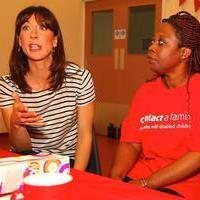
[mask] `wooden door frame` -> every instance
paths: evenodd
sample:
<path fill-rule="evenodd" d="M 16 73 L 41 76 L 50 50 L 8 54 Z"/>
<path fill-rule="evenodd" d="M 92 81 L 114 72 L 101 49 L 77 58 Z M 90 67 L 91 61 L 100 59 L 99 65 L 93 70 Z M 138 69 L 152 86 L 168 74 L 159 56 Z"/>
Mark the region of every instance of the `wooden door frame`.
<path fill-rule="evenodd" d="M 82 40 L 81 38 L 82 43 L 81 56 L 80 54 L 81 58 L 81 60 L 80 58 L 81 62 L 80 65 L 86 67 L 87 67 L 87 65 L 85 55 L 85 23 L 86 19 L 85 10 L 85 6 L 87 2 L 98 1 L 96 0 L 82 0 L 82 12 L 83 14 L 81 22 L 82 28 Z"/>
<path fill-rule="evenodd" d="M 97 0 L 82 0 L 82 12 L 83 14 L 82 19 L 82 23 L 81 21 L 82 25 L 82 46 L 81 53 L 82 51 L 81 56 L 81 63 L 80 63 L 83 67 L 85 64 L 87 68 L 87 65 L 85 57 L 85 23 L 86 19 L 84 18 L 86 18 L 85 13 L 85 6 L 87 2 L 99 1 Z M 165 0 L 162 0 L 162 10 L 161 17 L 162 19 L 165 14 L 164 11 L 165 11 L 164 7 L 165 3 Z"/>
<path fill-rule="evenodd" d="M 150 76 L 150 71 L 148 67 L 145 59 L 144 59 L 146 55 L 140 54 L 129 55 L 127 52 L 127 37 L 126 41 L 122 40 L 115 40 L 112 45 L 113 47 L 111 55 L 102 55 L 96 56 L 91 54 L 91 42 L 92 33 L 91 29 L 92 24 L 91 20 L 93 11 L 109 10 L 113 8 L 118 11 L 118 16 L 112 19 L 118 22 L 113 24 L 113 29 L 124 28 L 128 31 L 128 8 L 132 6 L 136 6 L 151 5 L 151 1 L 142 0 L 137 0 L 136 2 L 132 2 L 128 0 L 124 1 L 124 3 L 119 0 L 110 0 L 108 1 L 104 0 L 100 1 L 96 1 L 86 4 L 85 8 L 87 13 L 85 13 L 85 45 L 85 64 L 89 66 L 90 72 L 94 74 L 93 78 L 96 85 L 96 90 L 97 98 L 99 102 L 109 102 L 121 104 L 128 103 L 132 97 L 137 88 Z M 122 49 L 125 54 L 125 62 L 126 67 L 115 67 L 114 48 L 120 50 Z M 161 19 L 161 10 L 162 4 L 160 0 L 153 0 L 152 4 L 156 4 L 155 28 L 155 32 Z M 119 20 L 123 18 L 127 19 L 126 23 L 122 20 Z M 96 63 L 98 67 L 101 62 L 101 66 L 95 69 Z M 121 11 L 127 11 L 126 15 Z M 145 69 L 143 73 L 141 73 L 141 69 Z M 100 80 L 103 76 L 105 81 Z M 142 68 L 136 66 L 138 66 L 145 66 Z M 135 75 L 132 77 L 129 75 L 131 74 Z M 136 69 L 136 73 L 132 71 Z M 101 88 L 106 88 L 106 91 Z M 109 73 L 112 76 L 108 76 Z M 131 88 L 127 87 L 131 85 Z M 107 74 L 104 75 L 105 71 Z M 106 84 L 106 82 L 109 83 L 111 84 Z M 123 15 L 123 17 L 119 17 Z"/>

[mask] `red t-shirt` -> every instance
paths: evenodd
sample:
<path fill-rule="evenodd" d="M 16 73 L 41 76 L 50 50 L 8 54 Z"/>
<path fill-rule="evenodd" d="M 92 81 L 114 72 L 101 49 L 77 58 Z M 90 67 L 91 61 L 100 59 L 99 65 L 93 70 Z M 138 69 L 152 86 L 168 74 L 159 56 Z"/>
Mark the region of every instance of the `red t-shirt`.
<path fill-rule="evenodd" d="M 173 162 L 188 152 L 200 152 L 200 83 L 200 74 L 196 74 L 191 77 L 188 88 L 186 85 L 171 89 L 167 89 L 163 84 L 160 78 L 146 83 L 139 88 L 134 99 L 133 100 L 129 114 L 123 123 L 121 141 L 141 143 L 143 148 L 143 156 L 135 165 L 128 175 L 133 178 L 140 178 L 149 176 L 151 173 L 156 171 Z M 196 176 L 181 182 L 168 186 L 169 188 L 173 189 L 191 199 L 200 199 L 200 175 L 196 175 Z"/>

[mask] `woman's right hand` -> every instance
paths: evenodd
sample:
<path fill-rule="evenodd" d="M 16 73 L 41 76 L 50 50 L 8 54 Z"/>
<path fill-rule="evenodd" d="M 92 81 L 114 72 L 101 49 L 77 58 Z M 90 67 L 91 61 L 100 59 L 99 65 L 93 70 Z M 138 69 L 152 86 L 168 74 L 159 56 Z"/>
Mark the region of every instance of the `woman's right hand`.
<path fill-rule="evenodd" d="M 29 110 L 26 106 L 22 103 L 18 94 L 14 92 L 13 95 L 14 102 L 13 106 L 13 110 L 11 116 L 11 121 L 10 119 L 11 125 L 10 123 L 11 127 L 18 128 L 22 126 L 28 125 L 33 126 L 45 126 L 46 124 L 42 121 L 42 117 L 37 114 L 36 112 L 30 111 Z"/>

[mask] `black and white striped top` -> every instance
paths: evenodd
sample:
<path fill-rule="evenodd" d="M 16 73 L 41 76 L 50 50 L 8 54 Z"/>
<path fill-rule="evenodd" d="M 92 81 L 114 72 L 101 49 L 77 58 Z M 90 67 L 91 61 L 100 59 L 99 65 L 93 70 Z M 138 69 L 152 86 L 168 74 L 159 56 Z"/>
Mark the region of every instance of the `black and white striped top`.
<path fill-rule="evenodd" d="M 22 93 L 18 87 L 11 79 L 9 75 L 3 76 L 0 77 L 0 108 L 12 107 L 13 103 L 12 92 L 14 91 L 18 93 L 20 97 L 22 102 L 31 110 L 36 112 L 43 117 L 43 121 L 48 125 L 37 127 L 27 126 L 27 130 L 31 133 L 31 138 L 33 150 L 45 152 L 61 153 L 69 156 L 74 159 L 75 149 L 77 141 L 77 116 L 77 106 L 83 106 L 95 100 L 95 95 L 93 83 L 91 75 L 87 69 L 71 64 L 66 67 L 66 76 L 64 80 L 62 88 L 54 92 L 49 90 L 45 90 L 37 92 L 27 93 Z"/>

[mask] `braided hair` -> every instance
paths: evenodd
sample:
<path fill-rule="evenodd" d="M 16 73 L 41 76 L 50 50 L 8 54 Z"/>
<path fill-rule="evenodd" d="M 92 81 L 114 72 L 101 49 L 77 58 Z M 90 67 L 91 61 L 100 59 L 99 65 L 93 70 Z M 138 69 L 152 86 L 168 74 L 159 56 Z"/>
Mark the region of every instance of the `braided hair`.
<path fill-rule="evenodd" d="M 179 47 L 186 47 L 192 50 L 191 55 L 189 59 L 188 68 L 188 73 L 190 76 L 195 73 L 200 73 L 200 24 L 198 20 L 193 16 L 189 13 L 185 11 L 181 11 L 176 14 L 169 17 L 170 18 L 164 19 L 163 18 L 162 23 L 167 23 L 171 24 L 174 28 L 176 32 L 176 35 L 179 41 Z"/>

